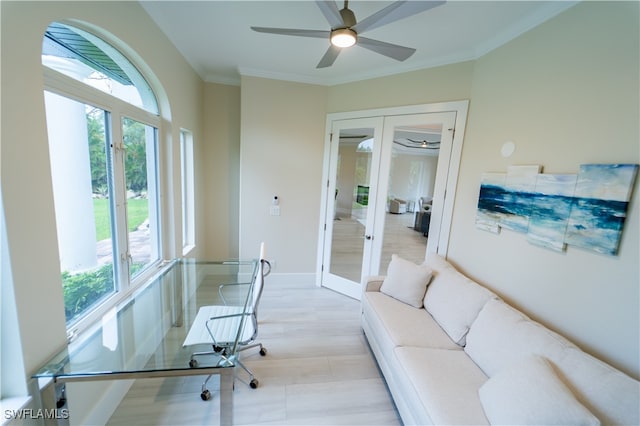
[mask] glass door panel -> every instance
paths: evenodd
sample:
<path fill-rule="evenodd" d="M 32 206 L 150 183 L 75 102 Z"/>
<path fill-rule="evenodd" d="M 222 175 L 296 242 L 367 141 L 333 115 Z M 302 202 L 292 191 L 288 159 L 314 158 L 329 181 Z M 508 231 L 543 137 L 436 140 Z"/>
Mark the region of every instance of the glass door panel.
<path fill-rule="evenodd" d="M 336 200 L 331 249 L 330 272 L 354 282 L 359 282 L 362 268 L 362 262 L 364 251 L 363 239 L 365 235 L 369 199 L 372 152 L 372 139 L 373 128 L 362 129 L 362 135 L 350 135 L 350 131 L 340 130 L 338 163 L 335 194 Z"/>
<path fill-rule="evenodd" d="M 385 118 L 379 183 L 381 190 L 375 212 L 375 239 L 372 250 L 372 259 L 370 273 L 385 275 L 393 253 L 415 263 L 422 263 L 425 259 L 427 251 L 436 251 L 440 235 L 440 224 L 444 203 L 448 164 L 452 147 L 455 122 L 455 113 L 429 113 L 390 117 Z"/>
<path fill-rule="evenodd" d="M 327 204 L 325 246 L 322 283 L 326 286 L 358 299 L 361 291 L 360 283 L 363 272 L 369 268 L 373 223 L 370 207 L 375 204 L 375 192 L 379 159 L 379 137 L 381 133 L 381 120 L 360 119 L 342 121 L 334 124 L 333 133 L 328 197 Z"/>
<path fill-rule="evenodd" d="M 417 126 L 399 126 L 394 128 L 393 141 L 386 197 L 387 201 L 382 239 L 382 252 L 380 262 L 379 273 L 385 274 L 393 253 L 415 263 L 421 263 L 425 257 L 439 150 L 442 132 L 442 123 L 434 123 L 430 125 Z"/>

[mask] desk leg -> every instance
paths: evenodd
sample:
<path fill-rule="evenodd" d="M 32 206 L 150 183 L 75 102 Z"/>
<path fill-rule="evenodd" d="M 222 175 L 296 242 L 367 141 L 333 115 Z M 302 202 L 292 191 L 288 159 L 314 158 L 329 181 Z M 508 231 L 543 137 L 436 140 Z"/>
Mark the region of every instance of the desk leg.
<path fill-rule="evenodd" d="M 234 377 L 234 368 L 220 368 L 220 426 L 232 426 L 233 422 L 233 399 Z"/>
<path fill-rule="evenodd" d="M 40 379 L 44 381 L 39 383 L 40 389 L 40 400 L 42 411 L 42 416 L 44 425 L 69 426 L 69 413 L 68 406 L 66 402 L 65 387 L 64 383 L 57 382 L 49 378 L 47 379 Z"/>

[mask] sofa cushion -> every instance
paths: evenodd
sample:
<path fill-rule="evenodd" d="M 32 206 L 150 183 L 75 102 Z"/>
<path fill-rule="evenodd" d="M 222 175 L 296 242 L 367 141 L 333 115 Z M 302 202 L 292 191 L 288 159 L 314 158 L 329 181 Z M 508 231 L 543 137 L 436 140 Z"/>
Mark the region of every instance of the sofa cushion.
<path fill-rule="evenodd" d="M 388 267 L 387 275 L 382 284 L 380 291 L 385 294 L 417 308 L 423 308 L 423 301 L 427 286 L 432 277 L 432 271 L 423 264 L 419 265 L 404 259 L 393 253 L 392 259 Z"/>
<path fill-rule="evenodd" d="M 406 391 L 411 397 L 416 396 L 434 424 L 442 424 L 453 425 L 457 424 L 470 425 L 488 424 L 478 394 L 478 389 L 486 382 L 487 378 L 483 373 L 463 351 L 409 347 L 397 347 L 394 351 L 402 378 L 403 382 L 408 381 L 412 388 Z"/>
<path fill-rule="evenodd" d="M 618 425 L 640 425 L 640 383 L 627 375 L 576 347 L 567 349 L 564 357 L 554 364 L 565 382 L 569 385 L 575 395 L 603 424 Z"/>
<path fill-rule="evenodd" d="M 493 376 L 479 388 L 479 395 L 484 411 L 491 424 L 528 425 L 596 425 L 600 424 L 599 420 L 577 400 L 570 390 L 555 373 L 552 366 L 542 357 L 534 355 L 529 355 L 502 370 Z"/>
<path fill-rule="evenodd" d="M 396 346 L 412 346 L 458 350 L 462 349 L 453 342 L 426 310 L 415 308 L 378 292 L 365 292 L 363 296 L 363 313 L 370 325 L 380 337 L 382 333 L 388 341 L 387 347 L 382 349 L 389 352 Z"/>
<path fill-rule="evenodd" d="M 558 334 L 529 319 L 526 315 L 499 300 L 492 300 L 486 304 L 473 324 L 467 336 L 467 344 L 464 350 L 480 367 L 489 376 L 493 376 L 509 365 L 530 354 L 541 355 L 552 363 L 559 376 L 569 387 L 578 400 L 591 412 L 605 424 L 640 424 L 640 383 L 616 369 L 580 350 L 577 346 Z"/>
<path fill-rule="evenodd" d="M 564 357 L 567 349 L 576 346 L 558 334 L 529 319 L 527 316 L 500 300 L 491 300 L 482 309 L 467 336 L 467 342 L 465 350 L 470 356 L 488 376 L 492 376 L 507 366 L 530 354 L 538 354 L 556 363 Z"/>
<path fill-rule="evenodd" d="M 463 346 L 465 345 L 465 337 L 471 325 L 484 305 L 489 299 L 497 297 L 494 293 L 474 282 L 462 274 L 443 258 L 432 252 L 425 263 L 433 272 L 433 277 L 424 299 L 424 305 L 427 310 L 454 341 Z"/>

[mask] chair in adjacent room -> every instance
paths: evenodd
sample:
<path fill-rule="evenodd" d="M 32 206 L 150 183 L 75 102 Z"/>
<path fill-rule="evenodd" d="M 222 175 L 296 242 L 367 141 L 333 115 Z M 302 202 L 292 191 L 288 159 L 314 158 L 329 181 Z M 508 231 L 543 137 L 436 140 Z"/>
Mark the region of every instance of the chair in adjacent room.
<path fill-rule="evenodd" d="M 395 198 L 390 200 L 389 205 L 389 212 L 395 214 L 402 214 L 407 212 L 407 202 L 404 200 Z"/>
<path fill-rule="evenodd" d="M 247 311 L 243 313 L 243 307 L 223 304 L 200 307 L 182 347 L 201 345 L 211 345 L 212 350 L 192 353 L 189 366 L 193 368 L 198 366 L 197 357 L 209 355 L 216 355 L 226 358 L 233 349 L 241 321 L 244 319 L 243 329 L 237 344 L 237 356 L 233 362 L 249 374 L 249 386 L 253 389 L 258 388 L 259 382 L 252 373 L 240 359 L 240 352 L 253 348 L 260 347 L 259 354 L 264 357 L 268 351 L 261 343 L 256 341 L 258 333 L 258 306 L 262 294 L 265 278 L 271 272 L 271 265 L 264 257 L 264 242 L 261 246 L 260 258 L 256 274 L 250 282 L 225 284 L 221 285 L 219 289 L 220 298 L 225 304 L 224 291 L 231 286 L 252 285 L 249 305 Z M 204 401 L 211 399 L 211 394 L 206 385 L 212 376 L 210 374 L 202 385 L 201 397 Z"/>

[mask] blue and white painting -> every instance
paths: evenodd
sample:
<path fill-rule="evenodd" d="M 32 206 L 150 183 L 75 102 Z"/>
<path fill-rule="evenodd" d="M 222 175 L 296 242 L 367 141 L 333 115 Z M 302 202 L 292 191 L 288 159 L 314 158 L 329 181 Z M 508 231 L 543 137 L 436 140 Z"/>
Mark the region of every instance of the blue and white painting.
<path fill-rule="evenodd" d="M 530 243 L 557 251 L 563 251 L 567 244 L 609 255 L 617 254 L 628 207 L 639 166 L 638 164 L 591 164 L 580 166 L 579 174 L 540 174 L 541 166 L 510 166 L 507 173 L 484 173 L 482 177 L 476 217 L 476 228 L 498 233 L 501 227 L 527 233 L 527 238 Z"/>
<path fill-rule="evenodd" d="M 574 197 L 574 201 L 569 219 L 565 240 L 567 244 L 610 255 L 617 254 L 622 231 L 633 186 L 638 170 L 638 164 L 589 164 L 580 166 Z"/>
<path fill-rule="evenodd" d="M 480 186 L 480 191 L 477 209 L 476 220 L 476 228 L 499 234 L 501 215 L 503 201 L 502 194 L 502 189 L 505 183 L 506 177 L 506 173 L 496 173 L 488 172 L 482 174 Z"/>
<path fill-rule="evenodd" d="M 574 198 L 573 197 L 576 186 L 577 174 L 539 174 L 536 181 L 535 191 L 531 196 L 532 200 L 530 214 L 530 219 L 527 238 L 530 243 L 560 252 L 565 250 L 565 236 Z"/>
<path fill-rule="evenodd" d="M 532 199 L 531 195 L 534 191 L 538 174 L 541 170 L 541 166 L 537 165 L 527 165 L 523 166 L 508 166 L 506 179 L 500 195 L 502 199 L 501 208 L 501 215 L 500 226 L 517 232 L 526 233 L 528 229 Z"/>

